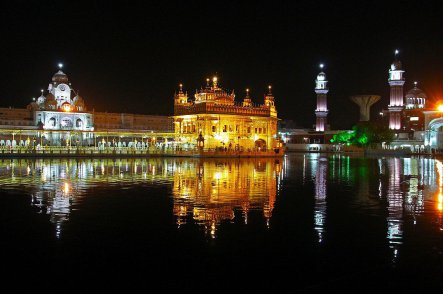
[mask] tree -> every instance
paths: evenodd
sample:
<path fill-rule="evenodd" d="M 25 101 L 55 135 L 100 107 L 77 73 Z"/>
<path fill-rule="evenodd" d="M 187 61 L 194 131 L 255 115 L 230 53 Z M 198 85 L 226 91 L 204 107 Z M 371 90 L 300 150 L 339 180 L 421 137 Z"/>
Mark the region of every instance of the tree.
<path fill-rule="evenodd" d="M 332 143 L 350 144 L 355 145 L 361 147 L 366 147 L 370 146 L 374 147 L 378 144 L 385 143 L 390 144 L 394 138 L 394 132 L 387 127 L 383 124 L 376 122 L 361 122 L 354 126 L 353 125 L 352 131 L 346 131 L 335 134 L 331 140 Z"/>

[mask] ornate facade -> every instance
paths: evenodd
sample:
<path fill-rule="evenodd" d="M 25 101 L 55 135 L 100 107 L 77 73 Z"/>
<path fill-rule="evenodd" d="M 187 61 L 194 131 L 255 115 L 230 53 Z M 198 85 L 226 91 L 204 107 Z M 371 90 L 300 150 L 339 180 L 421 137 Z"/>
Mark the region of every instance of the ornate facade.
<path fill-rule="evenodd" d="M 0 108 L 0 146 L 9 146 L 13 147 L 34 145 L 49 146 L 71 146 L 75 145 L 88 146 L 97 146 L 97 144 L 112 146 L 118 141 L 125 146 L 136 137 L 141 141 L 145 133 L 169 133 L 173 136 L 173 126 L 172 119 L 166 116 L 100 112 L 88 111 L 84 100 L 73 88 L 68 77 L 62 70 L 62 65 L 59 65 L 59 70 L 53 76 L 46 93 L 43 89 L 37 99 L 33 98 L 31 103 L 25 108 Z"/>
<path fill-rule="evenodd" d="M 207 149 L 248 151 L 260 151 L 271 150 L 278 147 L 277 130 L 277 113 L 270 85 L 267 93 L 264 97 L 264 104 L 254 105 L 247 89 L 245 99 L 241 103 L 236 101 L 234 91 L 229 92 L 221 88 L 218 83 L 217 77 L 213 77 L 212 84 L 207 78 L 207 84 L 195 93 L 193 100 L 183 90 L 181 85 L 174 97 L 174 123 L 176 139 L 183 143 Z"/>

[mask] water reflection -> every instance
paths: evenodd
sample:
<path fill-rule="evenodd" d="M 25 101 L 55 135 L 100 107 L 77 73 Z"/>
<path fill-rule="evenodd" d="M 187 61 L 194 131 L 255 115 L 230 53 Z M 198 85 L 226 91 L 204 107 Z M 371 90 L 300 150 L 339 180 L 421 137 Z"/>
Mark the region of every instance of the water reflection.
<path fill-rule="evenodd" d="M 92 160 L 5 160 L 0 163 L 0 184 L 3 189 L 24 191 L 31 194 L 31 203 L 38 213 L 48 215 L 56 230 L 56 237 L 60 237 L 63 224 L 68 220 L 73 207 L 79 207 L 90 189 L 95 186 L 102 187 L 126 185 L 132 187 L 143 185 L 166 185 L 172 187 L 173 212 L 178 227 L 192 221 L 204 227 L 209 236 L 215 238 L 217 227 L 222 221 L 233 221 L 236 211 L 240 211 L 242 220 L 247 225 L 250 211 L 262 211 L 265 224 L 269 227 L 272 214 L 283 172 L 283 162 L 273 159 L 236 160 L 228 159 L 213 160 L 179 159 L 128 159 L 116 160 L 112 159 Z"/>
<path fill-rule="evenodd" d="M 359 213 L 375 215 L 383 220 L 383 230 L 365 233 L 380 236 L 392 253 L 393 261 L 398 259 L 408 233 L 407 227 L 411 225 L 417 227 L 431 215 L 439 230 L 442 230 L 443 195 L 443 162 L 427 158 L 355 158 L 344 155 L 321 156 L 317 154 L 289 155 L 282 160 L 266 159 L 237 160 L 227 159 L 208 160 L 163 158 L 141 159 L 108 159 L 86 160 L 63 159 L 51 160 L 0 160 L 0 190 L 20 191 L 30 196 L 32 206 L 38 214 L 45 215 L 54 225 L 57 238 L 63 238 L 63 229 L 76 209 L 83 209 L 82 205 L 92 194 L 95 187 L 118 190 L 137 187 L 148 191 L 153 186 L 161 186 L 169 189 L 163 199 L 171 203 L 171 213 L 174 217 L 170 224 L 180 229 L 186 226 L 198 226 L 211 238 L 216 238 L 221 224 L 235 222 L 250 225 L 252 216 L 259 216 L 261 223 L 264 227 L 271 227 L 274 208 L 281 192 L 290 191 L 283 197 L 304 197 L 314 200 L 309 209 L 309 222 L 301 221 L 301 226 L 307 224 L 316 236 L 316 242 L 327 243 L 334 239 L 329 228 L 337 224 L 331 223 L 337 210 L 327 207 L 339 200 L 346 204 L 338 214 L 351 207 Z M 309 187 L 309 191 L 303 195 L 298 194 L 305 187 Z M 342 196 L 348 197 L 341 201 Z M 293 218 L 294 214 L 286 217 Z"/>
<path fill-rule="evenodd" d="M 324 237 L 326 220 L 326 211 L 327 205 L 326 201 L 327 189 L 327 177 L 328 161 L 327 157 L 314 156 L 314 160 L 312 163 L 312 168 L 313 174 L 315 173 L 314 179 L 315 187 L 315 195 L 314 218 L 314 228 L 317 233 L 318 237 L 318 242 L 321 243 Z"/>
<path fill-rule="evenodd" d="M 177 167 L 173 180 L 174 214 L 177 218 L 177 226 L 179 227 L 191 221 L 204 226 L 207 233 L 214 239 L 217 227 L 222 221 L 234 221 L 235 211 L 239 211 L 244 224 L 248 224 L 248 215 L 250 210 L 261 210 L 268 227 L 276 199 L 278 183 L 281 181 L 282 166 L 279 160 L 224 160 L 212 161 L 195 161 L 191 163 L 187 162 Z"/>

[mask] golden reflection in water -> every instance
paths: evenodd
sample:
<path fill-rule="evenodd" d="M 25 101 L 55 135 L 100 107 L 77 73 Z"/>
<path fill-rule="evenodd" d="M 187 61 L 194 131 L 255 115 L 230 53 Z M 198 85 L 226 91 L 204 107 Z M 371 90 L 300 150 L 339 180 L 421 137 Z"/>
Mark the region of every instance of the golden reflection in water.
<path fill-rule="evenodd" d="M 97 186 L 151 184 L 171 185 L 173 192 L 173 212 L 178 226 L 184 225 L 189 217 L 205 228 L 207 233 L 215 237 L 218 224 L 224 220 L 233 220 L 235 210 L 241 210 L 243 221 L 247 224 L 249 210 L 258 210 L 262 212 L 268 226 L 276 198 L 278 185 L 283 173 L 281 161 L 273 159 L 232 159 L 210 160 L 161 158 L 149 159 L 104 159 L 86 160 L 64 159 L 42 160 L 1 160 L 0 165 L 0 186 L 5 189 L 24 189 L 32 195 L 31 203 L 38 213 L 49 215 L 50 221 L 56 225 L 56 236 L 60 237 L 63 223 L 68 220 L 73 206 L 78 205 L 83 199 L 89 188 Z"/>
<path fill-rule="evenodd" d="M 230 221 L 234 219 L 236 210 L 240 211 L 244 223 L 248 224 L 248 214 L 250 210 L 261 210 L 268 227 L 276 199 L 278 183 L 281 179 L 282 165 L 279 160 L 270 159 L 238 160 L 222 159 L 218 160 L 186 162 L 176 168 L 173 179 L 174 214 L 177 220 L 177 227 L 181 226 L 192 220 L 205 227 L 205 231 L 215 238 L 217 227 L 222 221 Z"/>

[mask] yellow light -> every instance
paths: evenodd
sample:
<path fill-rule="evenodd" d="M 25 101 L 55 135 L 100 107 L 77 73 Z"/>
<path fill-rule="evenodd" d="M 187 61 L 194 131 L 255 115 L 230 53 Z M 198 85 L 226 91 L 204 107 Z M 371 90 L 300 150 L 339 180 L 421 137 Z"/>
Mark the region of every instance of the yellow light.
<path fill-rule="evenodd" d="M 62 110 L 66 112 L 70 112 L 72 110 L 71 105 L 67 104 L 65 104 L 62 106 Z"/>
<path fill-rule="evenodd" d="M 65 194 L 68 194 L 70 189 L 69 184 L 70 183 L 65 183 L 64 185 L 64 189 L 63 190 Z"/>
<path fill-rule="evenodd" d="M 443 112 L 443 105 L 439 105 L 438 104 L 437 109 L 439 112 Z"/>

